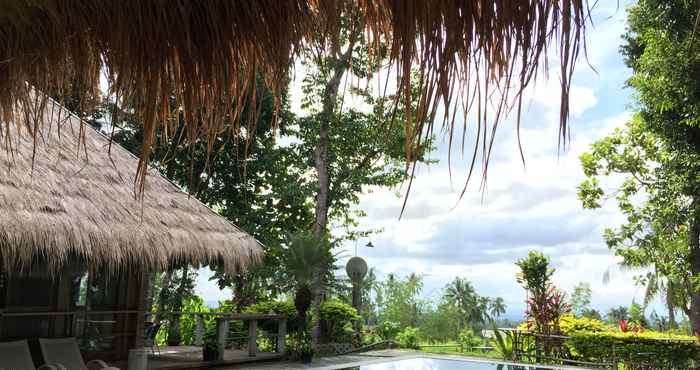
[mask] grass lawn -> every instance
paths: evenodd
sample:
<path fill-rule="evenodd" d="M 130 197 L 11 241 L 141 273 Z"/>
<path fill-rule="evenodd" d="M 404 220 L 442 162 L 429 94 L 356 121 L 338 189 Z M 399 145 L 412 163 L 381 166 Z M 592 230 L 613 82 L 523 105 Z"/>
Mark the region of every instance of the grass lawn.
<path fill-rule="evenodd" d="M 502 359 L 499 353 L 495 351 L 491 350 L 492 351 L 475 350 L 469 351 L 465 349 L 464 352 L 460 352 L 460 348 L 459 344 L 455 343 L 446 343 L 442 344 L 420 344 L 420 351 L 422 352 L 434 354 L 439 354 L 456 355 L 470 357 L 476 357 L 492 359 Z"/>

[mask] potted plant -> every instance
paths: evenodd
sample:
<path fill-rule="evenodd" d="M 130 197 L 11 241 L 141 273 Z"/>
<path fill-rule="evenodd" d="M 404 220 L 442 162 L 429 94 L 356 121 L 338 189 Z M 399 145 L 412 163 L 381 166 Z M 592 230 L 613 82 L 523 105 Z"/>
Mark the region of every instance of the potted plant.
<path fill-rule="evenodd" d="M 305 364 L 311 363 L 314 354 L 314 350 L 310 340 L 303 336 L 299 342 L 298 351 L 301 362 Z"/>
<path fill-rule="evenodd" d="M 203 338 L 203 361 L 214 361 L 218 360 L 218 344 L 216 332 L 213 328 L 207 328 Z"/>

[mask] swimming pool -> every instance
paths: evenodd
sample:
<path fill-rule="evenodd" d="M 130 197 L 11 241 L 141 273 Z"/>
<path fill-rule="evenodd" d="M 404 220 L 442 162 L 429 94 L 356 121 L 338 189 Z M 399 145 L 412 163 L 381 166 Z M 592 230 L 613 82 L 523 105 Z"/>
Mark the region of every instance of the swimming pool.
<path fill-rule="evenodd" d="M 342 370 L 546 370 L 548 369 L 525 366 L 519 366 L 507 364 L 458 360 L 427 358 L 411 358 L 388 362 L 377 363 L 348 368 Z"/>

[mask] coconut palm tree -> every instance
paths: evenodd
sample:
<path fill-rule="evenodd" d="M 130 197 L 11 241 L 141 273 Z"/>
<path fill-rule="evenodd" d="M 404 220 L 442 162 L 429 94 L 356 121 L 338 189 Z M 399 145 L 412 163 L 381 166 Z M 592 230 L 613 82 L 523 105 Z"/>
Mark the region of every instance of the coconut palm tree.
<path fill-rule="evenodd" d="M 465 321 L 472 321 L 478 308 L 478 296 L 472 284 L 468 280 L 460 278 L 455 278 L 445 289 L 444 295 L 446 299 L 454 305 L 460 313 L 458 323 L 460 332 L 465 326 Z"/>
<path fill-rule="evenodd" d="M 506 312 L 506 306 L 503 299 L 504 298 L 498 297 L 497 298 L 491 299 L 489 303 L 489 312 L 492 318 L 497 318 L 499 317 Z"/>

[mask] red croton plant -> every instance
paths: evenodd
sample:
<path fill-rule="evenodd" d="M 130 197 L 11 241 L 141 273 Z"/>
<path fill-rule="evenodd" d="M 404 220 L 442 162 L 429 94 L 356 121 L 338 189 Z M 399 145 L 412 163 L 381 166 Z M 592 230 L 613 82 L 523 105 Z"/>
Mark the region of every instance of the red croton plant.
<path fill-rule="evenodd" d="M 627 320 L 620 320 L 619 323 L 619 328 L 621 332 L 625 333 L 630 332 L 636 335 L 636 334 L 644 332 L 645 330 L 644 326 L 641 323 L 631 322 Z"/>
<path fill-rule="evenodd" d="M 525 314 L 528 319 L 528 328 L 544 334 L 559 334 L 559 320 L 561 316 L 571 311 L 571 305 L 566 302 L 565 294 L 551 284 L 547 289 L 541 292 L 533 294 L 527 301 L 527 306 Z"/>

